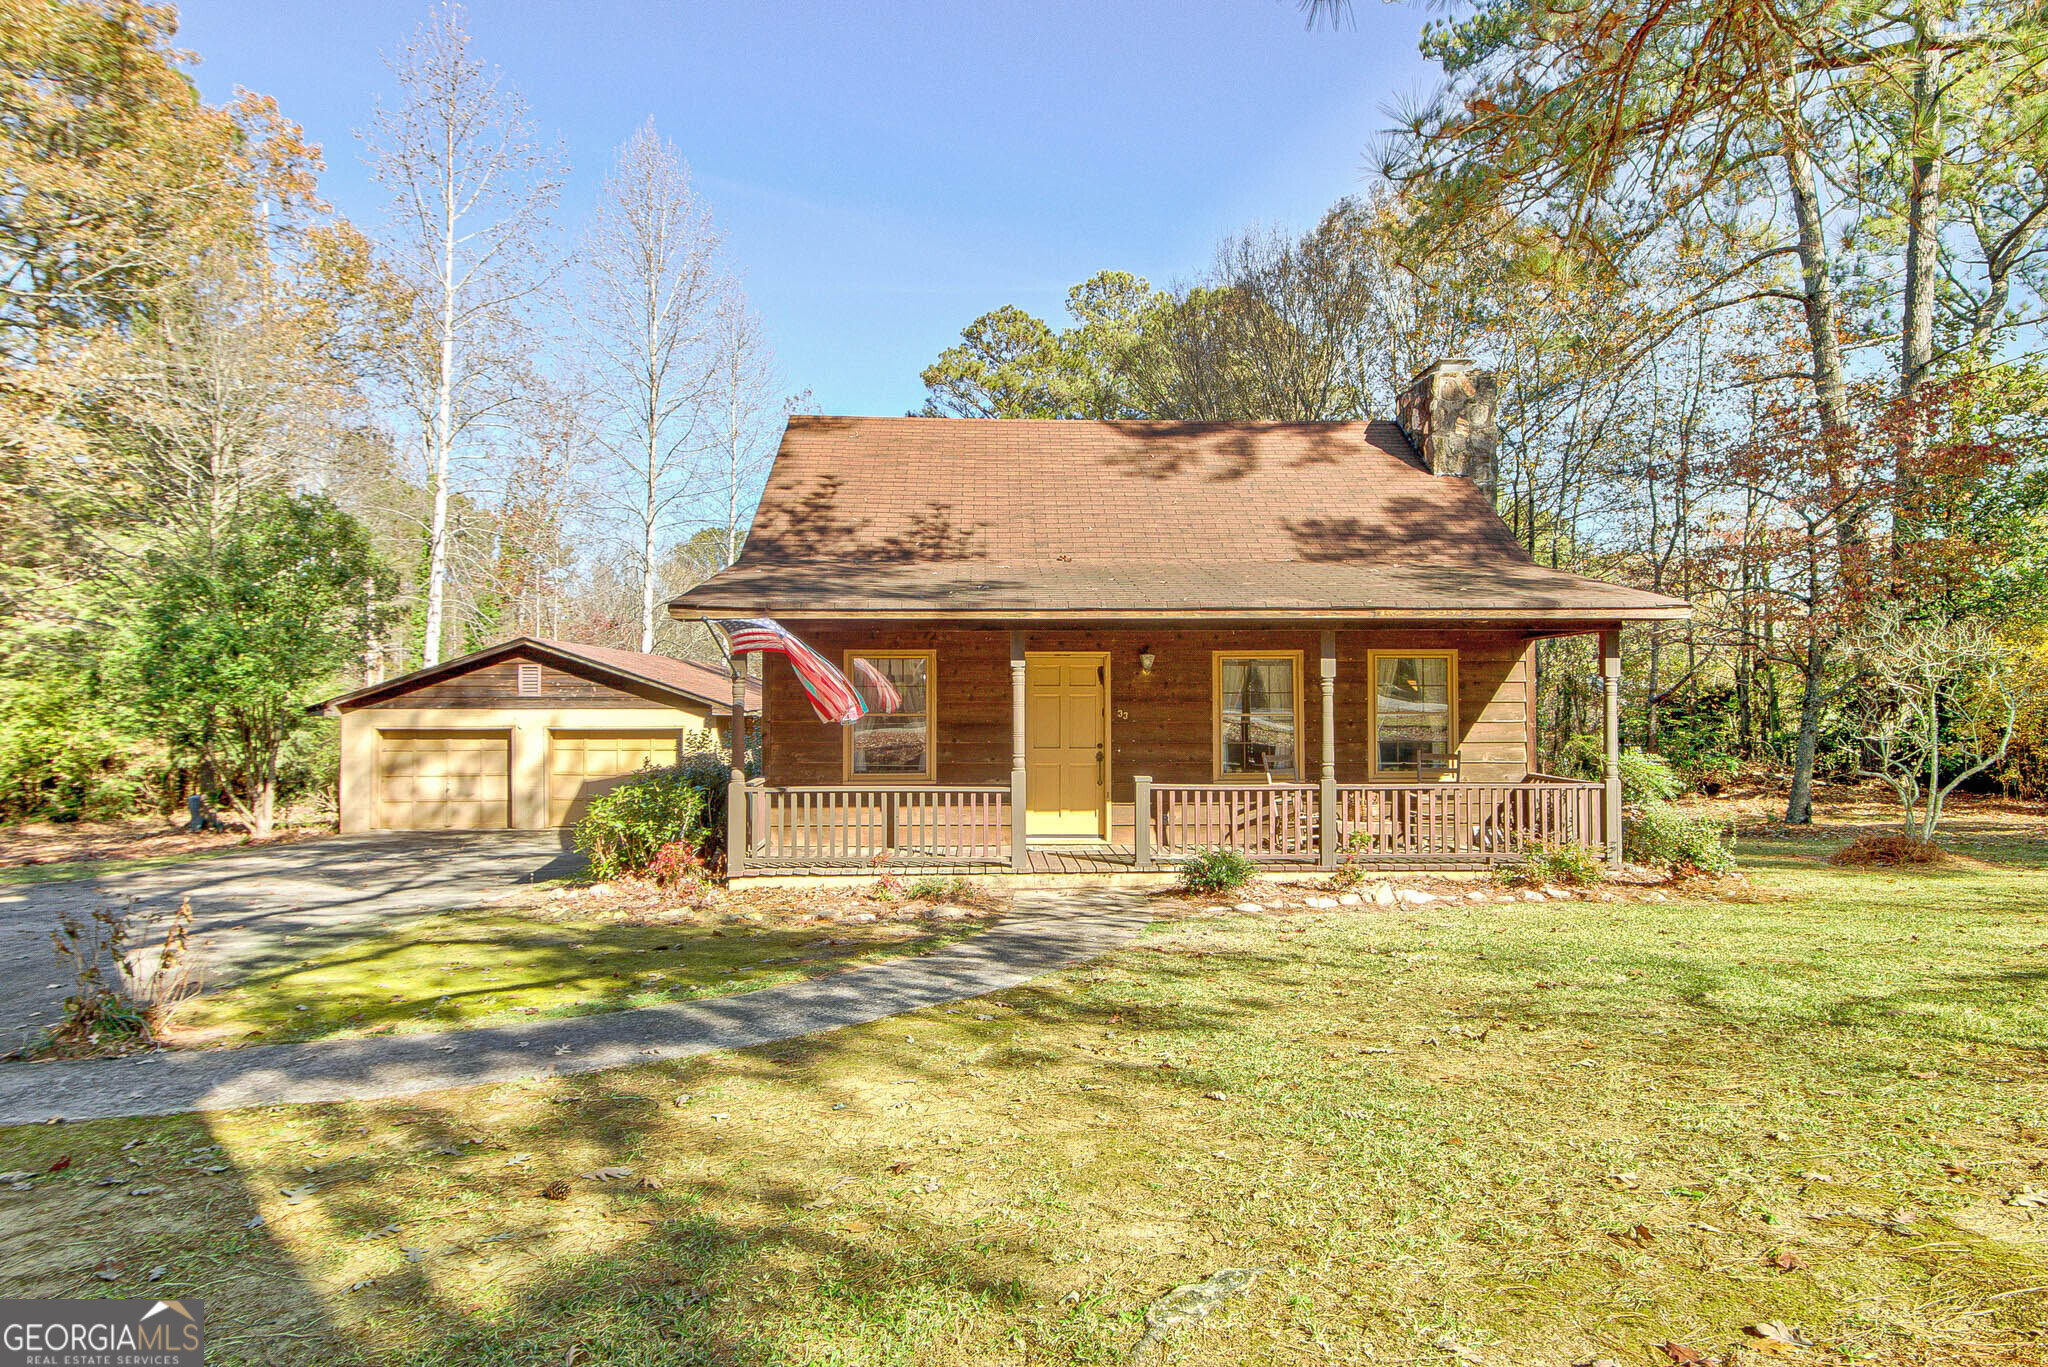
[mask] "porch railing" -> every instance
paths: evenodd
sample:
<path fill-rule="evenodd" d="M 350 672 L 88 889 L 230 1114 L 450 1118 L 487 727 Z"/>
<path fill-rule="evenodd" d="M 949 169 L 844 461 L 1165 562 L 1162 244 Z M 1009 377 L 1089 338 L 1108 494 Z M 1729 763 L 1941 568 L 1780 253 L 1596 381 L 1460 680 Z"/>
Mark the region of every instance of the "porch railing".
<path fill-rule="evenodd" d="M 1319 789 L 1313 784 L 1255 785 L 1153 785 L 1150 790 L 1152 848 L 1165 855 L 1200 848 L 1232 848 L 1256 858 L 1313 860 L 1318 854 Z"/>
<path fill-rule="evenodd" d="M 1538 846 L 1577 843 L 1600 849 L 1605 843 L 1604 787 L 1601 783 L 1536 775 L 1514 783 L 1406 782 L 1351 784 L 1155 784 L 1140 775 L 1132 784 L 1130 867 L 1146 869 L 1200 848 L 1232 848 L 1260 861 L 1333 867 L 1347 859 L 1374 865 L 1472 866 L 1504 862 Z M 1009 786 L 767 786 L 756 781 L 745 788 L 743 866 L 766 872 L 781 867 L 855 868 L 888 860 L 894 865 L 1027 866 L 1012 847 L 1013 797 Z"/>
<path fill-rule="evenodd" d="M 996 786 L 892 787 L 860 785 L 796 787 L 771 787 L 756 784 L 747 788 L 747 859 L 857 864 L 890 854 L 900 860 L 922 857 L 935 862 L 999 862 L 1009 858 L 1009 788 Z"/>
<path fill-rule="evenodd" d="M 1534 779 L 1517 783 L 1391 784 L 1338 785 L 1336 832 L 1341 852 L 1364 861 L 1440 860 L 1502 862 L 1544 845 L 1582 844 L 1598 848 L 1603 844 L 1601 785 L 1568 780 Z"/>
<path fill-rule="evenodd" d="M 1494 863 L 1512 859 L 1537 846 L 1576 843 L 1598 848 L 1604 843 L 1602 784 L 1539 776 L 1521 782 L 1496 784 L 1418 782 L 1332 785 L 1331 851 L 1322 850 L 1321 784 L 1149 786 L 1149 825 L 1139 847 L 1169 858 L 1198 848 L 1232 848 L 1257 859 L 1277 861 L 1316 860 L 1330 866 L 1347 858 L 1373 863 L 1435 862 Z"/>

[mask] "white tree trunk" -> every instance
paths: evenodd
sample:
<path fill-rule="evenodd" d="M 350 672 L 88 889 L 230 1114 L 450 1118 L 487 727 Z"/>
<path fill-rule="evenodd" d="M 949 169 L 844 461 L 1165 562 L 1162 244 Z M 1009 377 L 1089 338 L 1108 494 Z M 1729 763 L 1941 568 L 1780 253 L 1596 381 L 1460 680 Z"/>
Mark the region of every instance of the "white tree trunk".
<path fill-rule="evenodd" d="M 648 452 L 646 495 L 643 520 L 642 557 L 641 652 L 652 652 L 654 645 L 656 588 L 657 582 L 657 530 L 659 515 L 659 492 L 658 433 L 651 431 Z"/>
<path fill-rule="evenodd" d="M 391 194 L 392 226 L 386 245 L 418 310 L 409 320 L 416 331 L 397 346 L 392 365 L 403 375 L 408 407 L 419 427 L 431 499 L 422 664 L 438 664 L 446 651 L 450 567 L 450 499 L 458 443 L 481 413 L 502 405 L 518 360 L 517 348 L 478 346 L 478 339 L 517 332 L 523 307 L 547 272 L 540 256 L 560 178 L 554 154 L 538 145 L 524 102 L 488 65 L 474 57 L 459 5 L 438 5 L 389 65 L 402 97 L 393 108 L 379 107 L 367 136 L 374 178 Z"/>
<path fill-rule="evenodd" d="M 452 173 L 442 180 L 441 306 L 438 318 L 438 369 L 435 388 L 435 404 L 430 440 L 430 458 L 432 463 L 433 503 L 429 535 L 429 576 L 423 666 L 430 667 L 440 662 L 446 596 L 448 475 L 453 416 L 456 286 L 455 281 L 457 213 Z"/>

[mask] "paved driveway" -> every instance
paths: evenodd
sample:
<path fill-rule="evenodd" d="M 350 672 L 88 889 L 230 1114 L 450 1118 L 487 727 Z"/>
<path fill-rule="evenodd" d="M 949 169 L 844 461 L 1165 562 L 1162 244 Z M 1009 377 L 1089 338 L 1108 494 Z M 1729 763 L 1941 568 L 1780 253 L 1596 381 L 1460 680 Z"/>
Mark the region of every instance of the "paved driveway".
<path fill-rule="evenodd" d="M 254 971 L 313 957 L 344 941 L 361 926 L 470 905 L 534 881 L 561 877 L 579 871 L 583 861 L 553 834 L 390 834 L 332 837 L 296 843 L 232 850 L 174 864 L 75 881 L 0 886 L 0 1054 L 30 1040 L 55 1017 L 71 984 L 60 979 L 49 936 L 66 909 L 85 917 L 105 898 L 133 900 L 136 910 L 152 920 L 189 895 L 195 915 L 194 941 L 210 981 L 226 981 Z"/>

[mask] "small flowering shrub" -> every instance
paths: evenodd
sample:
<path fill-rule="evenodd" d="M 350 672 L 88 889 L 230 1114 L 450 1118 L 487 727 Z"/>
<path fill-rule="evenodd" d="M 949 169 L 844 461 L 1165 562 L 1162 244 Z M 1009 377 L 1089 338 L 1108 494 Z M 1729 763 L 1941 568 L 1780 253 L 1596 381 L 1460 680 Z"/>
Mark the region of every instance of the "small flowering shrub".
<path fill-rule="evenodd" d="M 1370 875 L 1367 869 L 1362 865 L 1346 861 L 1335 868 L 1328 881 L 1330 888 L 1341 891 L 1353 889 L 1364 883 Z"/>
<path fill-rule="evenodd" d="M 657 851 L 645 870 L 645 878 L 664 888 L 695 887 L 707 882 L 710 876 L 709 867 L 695 848 L 684 841 L 671 841 Z"/>

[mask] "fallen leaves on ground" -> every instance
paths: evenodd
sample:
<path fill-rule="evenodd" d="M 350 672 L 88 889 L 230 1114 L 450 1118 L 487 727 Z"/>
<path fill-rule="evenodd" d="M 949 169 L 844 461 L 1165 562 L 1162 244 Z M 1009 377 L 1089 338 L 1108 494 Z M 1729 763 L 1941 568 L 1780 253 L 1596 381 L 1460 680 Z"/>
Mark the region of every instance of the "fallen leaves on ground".
<path fill-rule="evenodd" d="M 1744 1327 L 1744 1332 L 1771 1345 L 1806 1348 L 1814 1346 L 1813 1342 L 1795 1327 L 1778 1322 L 1766 1321 Z"/>

